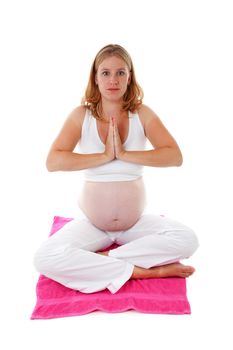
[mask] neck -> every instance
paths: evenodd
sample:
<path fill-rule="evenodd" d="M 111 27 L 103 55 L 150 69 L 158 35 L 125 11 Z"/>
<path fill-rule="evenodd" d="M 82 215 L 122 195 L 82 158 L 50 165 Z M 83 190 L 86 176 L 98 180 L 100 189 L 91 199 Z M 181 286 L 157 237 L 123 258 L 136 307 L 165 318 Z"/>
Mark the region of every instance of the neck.
<path fill-rule="evenodd" d="M 120 101 L 115 102 L 103 101 L 102 99 L 102 107 L 104 119 L 109 120 L 111 117 L 115 117 L 116 119 L 120 119 L 124 111 L 123 112 L 121 103 L 118 102 Z"/>

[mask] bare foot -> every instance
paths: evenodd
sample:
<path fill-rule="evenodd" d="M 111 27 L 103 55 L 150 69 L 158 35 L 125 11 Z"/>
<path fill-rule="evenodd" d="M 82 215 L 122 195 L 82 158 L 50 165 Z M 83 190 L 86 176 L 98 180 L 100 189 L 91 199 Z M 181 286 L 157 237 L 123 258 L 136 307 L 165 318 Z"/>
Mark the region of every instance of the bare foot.
<path fill-rule="evenodd" d="M 181 277 L 185 278 L 190 276 L 195 272 L 194 268 L 190 266 L 186 266 L 178 262 L 161 266 L 152 267 L 148 269 L 143 268 L 135 266 L 133 273 L 131 277 L 131 278 L 135 279 L 140 278 L 155 278 L 176 277 Z"/>
<path fill-rule="evenodd" d="M 193 267 L 184 265 L 180 263 L 173 263 L 171 264 L 165 265 L 157 267 L 159 270 L 160 277 L 183 277 L 185 278 L 191 276 L 195 271 L 195 269 Z M 152 269 L 154 269 L 153 267 Z"/>
<path fill-rule="evenodd" d="M 176 277 L 181 277 L 186 278 L 192 275 L 195 271 L 194 267 L 184 265 L 178 262 L 177 263 L 173 263 L 165 265 L 148 268 L 148 269 L 135 266 L 131 278 L 135 279 L 140 278 L 155 278 Z M 104 251 L 102 252 L 97 252 L 97 254 L 108 256 L 109 251 Z"/>

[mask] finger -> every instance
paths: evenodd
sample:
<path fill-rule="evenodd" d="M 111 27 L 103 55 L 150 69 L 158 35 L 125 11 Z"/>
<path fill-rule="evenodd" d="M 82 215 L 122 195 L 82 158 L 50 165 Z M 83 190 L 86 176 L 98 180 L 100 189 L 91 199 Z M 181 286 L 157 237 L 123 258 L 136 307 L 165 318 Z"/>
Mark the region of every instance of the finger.
<path fill-rule="evenodd" d="M 114 126 L 111 119 L 110 118 L 109 125 L 109 133 L 112 137 L 114 134 Z"/>
<path fill-rule="evenodd" d="M 114 130 L 118 130 L 118 129 L 115 117 L 111 117 L 111 122 Z"/>
<path fill-rule="evenodd" d="M 111 126 L 110 127 L 108 135 L 110 142 L 114 142 L 114 129 L 113 125 L 109 125 Z M 111 122 L 109 123 L 111 124 Z"/>
<path fill-rule="evenodd" d="M 115 137 L 119 138 L 119 131 L 117 125 L 114 125 L 114 133 Z"/>
<path fill-rule="evenodd" d="M 112 119 L 112 124 L 115 128 L 116 124 L 117 126 L 115 118 L 113 116 Z"/>

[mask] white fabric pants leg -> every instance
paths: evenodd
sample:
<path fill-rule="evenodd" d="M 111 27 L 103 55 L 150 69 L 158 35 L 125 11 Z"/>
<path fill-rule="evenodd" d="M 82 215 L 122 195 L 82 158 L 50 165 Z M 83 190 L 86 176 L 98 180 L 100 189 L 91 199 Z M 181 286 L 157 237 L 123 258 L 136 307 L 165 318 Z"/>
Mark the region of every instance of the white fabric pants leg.
<path fill-rule="evenodd" d="M 131 276 L 135 265 L 146 268 L 167 264 L 183 259 L 187 258 L 192 255 L 198 246 L 197 238 L 194 232 L 186 226 L 173 220 L 164 217 L 151 215 L 142 215 L 136 224 L 126 231 L 108 232 L 100 230 L 87 220 L 73 220 L 66 225 L 42 244 L 35 256 L 35 265 L 37 270 L 42 274 L 70 288 L 86 293 L 96 292 L 108 288 L 112 294 L 117 292 Z M 109 256 L 103 256 L 94 252 L 108 248 L 114 242 L 121 246 L 109 251 Z"/>

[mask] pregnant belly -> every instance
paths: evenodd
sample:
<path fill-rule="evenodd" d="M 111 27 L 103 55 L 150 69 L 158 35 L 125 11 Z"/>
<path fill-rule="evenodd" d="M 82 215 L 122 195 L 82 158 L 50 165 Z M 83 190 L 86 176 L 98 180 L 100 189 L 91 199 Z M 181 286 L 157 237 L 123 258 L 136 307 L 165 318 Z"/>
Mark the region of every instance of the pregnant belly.
<path fill-rule="evenodd" d="M 79 206 L 84 213 L 93 224 L 100 229 L 106 231 L 119 231 L 128 229 L 136 223 L 140 217 L 145 207 L 146 199 L 144 184 L 142 178 L 132 181 L 106 182 L 85 182 L 79 201 Z"/>

